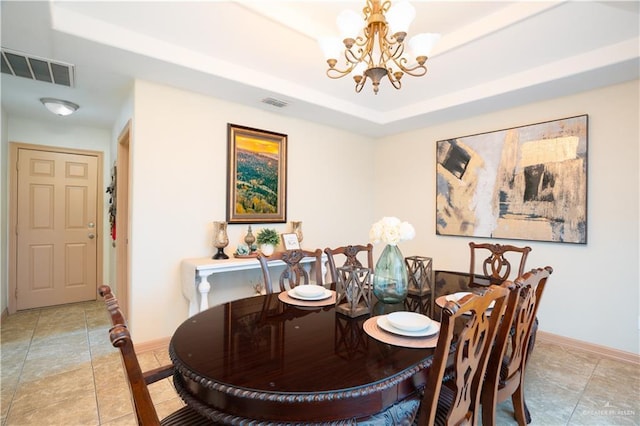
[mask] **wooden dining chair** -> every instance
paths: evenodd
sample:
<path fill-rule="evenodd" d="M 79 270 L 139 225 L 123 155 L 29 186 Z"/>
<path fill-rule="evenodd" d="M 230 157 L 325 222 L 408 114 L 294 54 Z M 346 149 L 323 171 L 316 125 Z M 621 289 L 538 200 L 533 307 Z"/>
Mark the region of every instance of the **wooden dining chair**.
<path fill-rule="evenodd" d="M 530 350 L 532 330 L 542 295 L 549 277 L 553 270 L 550 266 L 543 268 L 537 268 L 519 277 L 514 281 L 520 296 L 514 301 L 516 305 L 510 318 L 507 312 L 496 336 L 496 342 L 490 356 L 481 400 L 482 408 L 482 423 L 487 426 L 496 424 L 496 405 L 511 397 L 514 410 L 514 417 L 520 426 L 526 425 L 532 421 L 525 401 L 524 390 L 525 369 Z"/>
<path fill-rule="evenodd" d="M 343 266 L 369 267 L 373 270 L 374 266 L 373 259 L 373 245 L 370 243 L 366 245 L 350 245 L 338 247 L 333 249 L 328 247 L 323 250 L 327 254 L 328 266 L 331 282 L 333 284 L 337 283 L 338 277 L 338 273 L 337 268 Z M 366 264 L 362 263 L 366 260 Z"/>
<path fill-rule="evenodd" d="M 275 262 L 280 261 L 284 262 L 284 269 L 280 274 L 278 279 L 280 291 L 285 291 L 301 284 L 314 284 L 323 285 L 322 272 L 322 250 L 318 249 L 314 251 L 299 249 L 293 249 L 280 252 L 276 252 L 269 256 L 258 254 L 257 258 L 261 266 L 266 294 L 270 294 L 274 292 L 271 276 L 269 270 L 269 266 Z M 310 263 L 310 271 L 308 271 L 302 261 L 308 258 L 314 259 Z M 315 277 L 312 281 L 312 276 Z"/>
<path fill-rule="evenodd" d="M 432 363 L 429 370 L 417 419 L 418 426 L 472 424 L 477 424 L 480 402 L 480 392 L 486 369 L 490 350 L 494 342 L 498 326 L 507 306 L 507 297 L 510 293 L 510 289 L 503 286 L 491 285 L 483 295 L 469 295 L 458 302 L 448 301 L 442 311 L 440 332 Z M 445 369 L 451 377 L 444 381 Z M 492 302 L 496 302 L 492 310 L 487 311 Z M 452 345 L 455 340 L 455 346 L 452 353 Z"/>
<path fill-rule="evenodd" d="M 99 293 L 104 299 L 113 326 L 109 331 L 110 339 L 114 347 L 120 350 L 121 358 L 130 390 L 138 425 L 147 426 L 165 425 L 169 426 L 190 425 L 198 426 L 215 424 L 187 406 L 183 407 L 161 420 L 159 419 L 149 392 L 148 385 L 169 377 L 173 375 L 173 365 L 168 365 L 144 372 L 142 371 L 136 355 L 126 321 L 120 309 L 117 299 L 112 293 L 110 286 L 104 285 L 99 288 Z"/>
<path fill-rule="evenodd" d="M 517 263 L 517 272 L 516 277 L 521 276 L 524 272 L 525 267 L 528 254 L 532 250 L 530 246 L 520 247 L 509 245 L 503 245 L 495 243 L 480 243 L 470 242 L 470 279 L 473 280 L 474 275 L 480 274 L 486 277 L 494 284 L 498 284 L 510 277 L 512 268 L 512 261 L 515 267 Z M 482 269 L 480 273 L 476 271 L 476 259 L 481 260 Z M 488 256 L 482 260 L 483 256 Z"/>

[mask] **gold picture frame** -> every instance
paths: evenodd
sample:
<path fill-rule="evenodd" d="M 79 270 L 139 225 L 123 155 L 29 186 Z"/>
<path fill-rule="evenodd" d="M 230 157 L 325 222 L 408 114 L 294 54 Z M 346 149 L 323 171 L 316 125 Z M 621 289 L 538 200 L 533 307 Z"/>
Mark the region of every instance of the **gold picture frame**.
<path fill-rule="evenodd" d="M 287 135 L 228 123 L 228 162 L 227 185 L 227 203 L 226 222 L 231 223 L 286 223 L 287 158 Z"/>

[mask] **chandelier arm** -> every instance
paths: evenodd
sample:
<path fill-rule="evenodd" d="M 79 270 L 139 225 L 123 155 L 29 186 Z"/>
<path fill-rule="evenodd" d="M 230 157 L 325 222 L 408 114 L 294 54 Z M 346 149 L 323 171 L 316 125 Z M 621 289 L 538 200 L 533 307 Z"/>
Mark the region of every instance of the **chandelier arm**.
<path fill-rule="evenodd" d="M 358 36 L 354 41 L 353 47 L 344 50 L 344 56 L 348 63 L 355 65 L 366 60 L 367 53 L 372 49 L 372 40 L 369 38 L 365 38 Z M 357 48 L 354 53 L 354 48 L 358 47 Z"/>
<path fill-rule="evenodd" d="M 404 43 L 393 40 L 389 40 L 388 38 L 381 35 L 379 39 L 379 44 L 381 48 L 381 54 L 380 63 L 385 64 L 391 61 L 400 69 L 410 75 L 415 76 L 421 76 L 425 74 L 426 70 L 415 73 L 412 71 L 418 70 L 421 66 L 409 67 L 405 64 L 409 61 L 403 56 L 405 49 Z"/>
<path fill-rule="evenodd" d="M 342 70 L 335 68 L 336 67 L 327 69 L 326 74 L 329 78 L 334 79 L 338 79 L 343 77 L 349 74 L 353 70 L 354 66 L 352 63 L 349 67 L 344 70 Z"/>
<path fill-rule="evenodd" d="M 356 81 L 356 84 L 355 89 L 356 93 L 360 93 L 366 82 L 368 78 L 365 74 L 362 79 L 358 81 Z"/>
<path fill-rule="evenodd" d="M 350 49 L 346 49 L 344 53 L 345 59 L 351 64 L 356 64 L 362 61 L 364 57 L 364 52 L 362 48 L 358 48 L 356 53 L 355 53 Z"/>
<path fill-rule="evenodd" d="M 371 0 L 367 0 L 365 5 L 362 10 L 365 17 L 366 17 L 370 16 L 373 12 L 373 1 Z"/>
<path fill-rule="evenodd" d="M 393 43 L 391 43 L 387 40 L 388 26 L 384 24 L 378 24 L 377 32 L 377 37 L 378 45 L 380 49 L 380 56 L 377 63 L 381 66 L 385 64 L 387 61 L 393 57 L 392 53 L 392 49 Z M 373 37 L 372 38 L 372 44 L 373 45 Z M 373 51 L 373 46 L 372 46 L 372 53 Z"/>
<path fill-rule="evenodd" d="M 395 60 L 401 58 L 404 52 L 404 43 L 399 43 L 395 42 L 393 43 L 389 43 L 388 40 L 384 46 L 387 53 L 388 58 L 391 59 Z"/>
<path fill-rule="evenodd" d="M 405 73 L 411 76 L 416 77 L 424 76 L 427 72 L 427 69 L 425 65 L 416 64 L 415 66 L 411 67 L 406 66 L 407 58 L 401 58 L 398 60 L 392 57 L 392 61 Z"/>
<path fill-rule="evenodd" d="M 365 39 L 362 45 L 360 61 L 365 62 L 368 68 L 375 66 L 373 55 L 374 49 L 374 44 L 375 38 L 373 37 L 375 33 L 374 29 L 370 26 L 365 28 Z"/>
<path fill-rule="evenodd" d="M 402 84 L 400 80 L 398 79 L 394 79 L 391 73 L 389 72 L 388 71 L 387 76 L 388 78 L 393 87 L 398 90 L 401 88 Z"/>

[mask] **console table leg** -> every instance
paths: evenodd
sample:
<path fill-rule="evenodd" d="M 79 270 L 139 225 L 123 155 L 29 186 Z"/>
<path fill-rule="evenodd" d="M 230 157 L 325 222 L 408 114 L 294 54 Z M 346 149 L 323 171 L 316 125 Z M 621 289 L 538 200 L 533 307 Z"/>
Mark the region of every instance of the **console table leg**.
<path fill-rule="evenodd" d="M 192 299 L 189 300 L 189 317 L 191 317 L 199 312 L 197 300 L 197 296 L 196 298 Z"/>
<path fill-rule="evenodd" d="M 209 308 L 208 299 L 208 295 L 210 291 L 211 287 L 208 281 L 208 278 L 211 272 L 207 273 L 203 273 L 199 274 L 200 278 L 200 282 L 198 286 L 198 290 L 200 294 L 200 312 L 201 312 Z"/>

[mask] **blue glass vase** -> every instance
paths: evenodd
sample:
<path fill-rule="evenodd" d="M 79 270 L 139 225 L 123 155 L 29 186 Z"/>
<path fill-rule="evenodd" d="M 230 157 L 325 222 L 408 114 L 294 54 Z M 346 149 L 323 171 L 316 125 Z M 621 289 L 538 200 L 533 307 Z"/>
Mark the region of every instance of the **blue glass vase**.
<path fill-rule="evenodd" d="M 392 304 L 403 302 L 408 294 L 408 276 L 403 255 L 396 245 L 386 245 L 381 255 L 376 264 L 373 282 L 373 293 L 380 302 Z"/>

